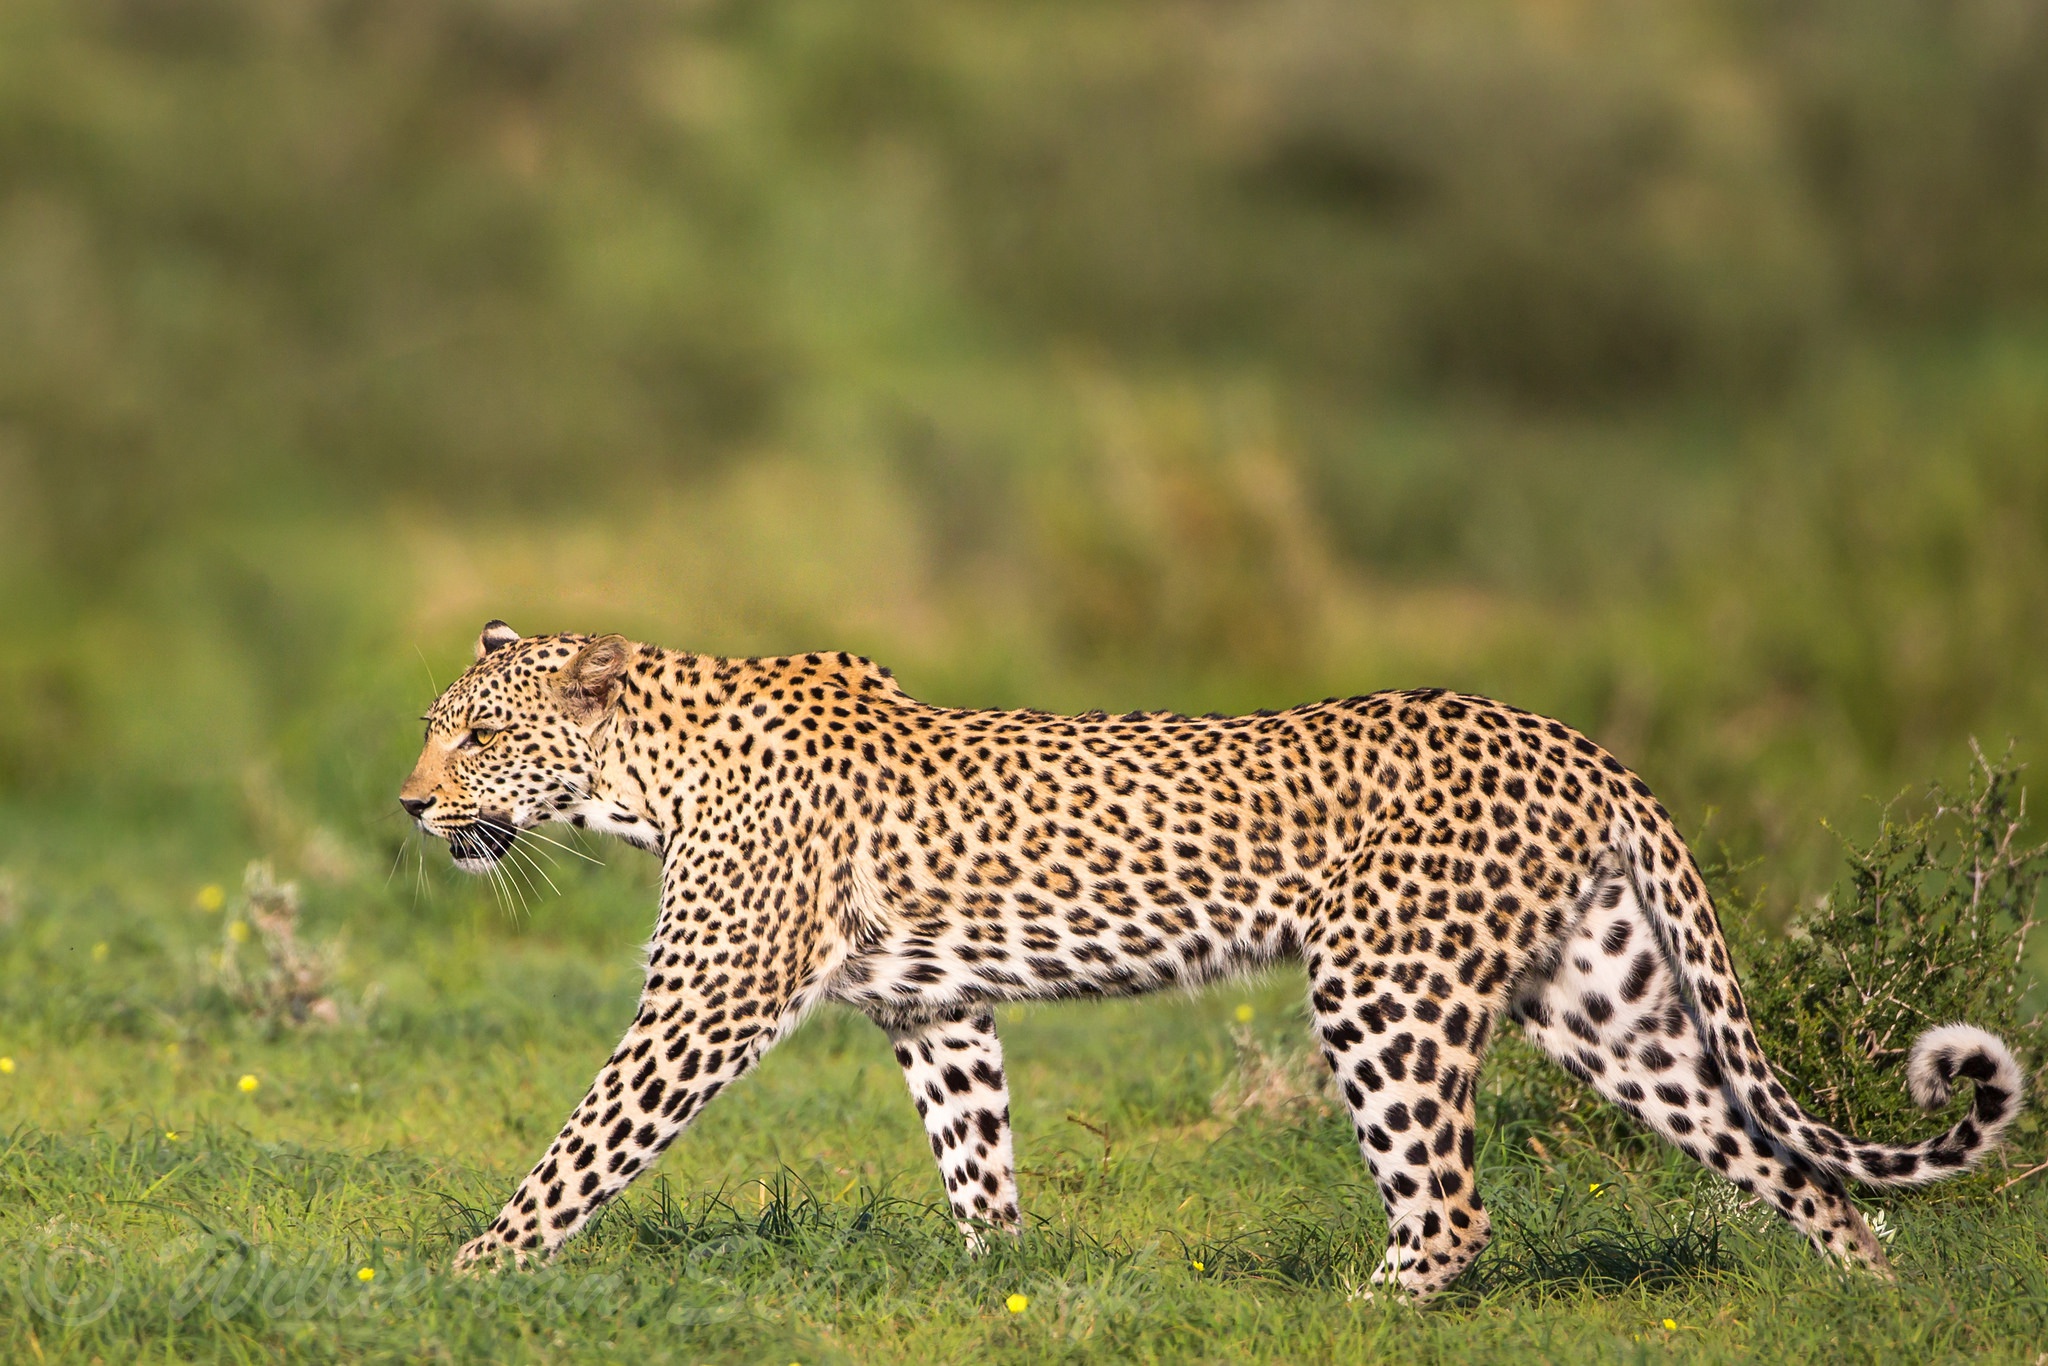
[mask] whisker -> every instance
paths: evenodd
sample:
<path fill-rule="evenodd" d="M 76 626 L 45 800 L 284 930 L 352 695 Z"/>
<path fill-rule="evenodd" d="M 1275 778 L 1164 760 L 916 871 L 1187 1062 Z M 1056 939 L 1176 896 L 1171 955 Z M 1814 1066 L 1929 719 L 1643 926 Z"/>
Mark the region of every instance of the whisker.
<path fill-rule="evenodd" d="M 560 864 L 555 859 L 555 854 L 545 841 L 527 845 L 525 838 L 533 833 L 528 829 L 520 829 L 514 836 L 514 842 L 529 854 L 537 854 L 546 860 L 548 868 L 559 868 Z"/>
<path fill-rule="evenodd" d="M 531 919 L 531 905 L 527 893 L 532 890 L 531 883 L 516 863 L 509 862 L 505 856 L 509 851 L 508 845 L 506 851 L 500 854 L 492 867 L 504 877 L 507 887 L 513 890 L 524 918 Z"/>
<path fill-rule="evenodd" d="M 486 877 L 499 892 L 501 907 L 508 918 L 515 924 L 519 922 L 523 901 L 518 901 L 517 891 L 505 876 L 501 866 L 495 863 L 487 866 Z"/>
<path fill-rule="evenodd" d="M 531 860 L 536 857 L 550 867 L 560 866 L 553 852 L 544 847 L 529 845 L 522 841 L 518 843 L 519 850 Z M 517 833 L 523 836 L 526 832 L 522 831 Z"/>
<path fill-rule="evenodd" d="M 502 912 L 509 914 L 509 909 L 506 905 L 501 888 L 497 885 L 496 880 L 487 874 L 486 879 L 491 891 L 495 903 L 499 905 Z"/>
<path fill-rule="evenodd" d="M 525 860 L 528 866 L 546 882 L 558 897 L 562 896 L 560 889 L 552 880 L 547 871 L 533 859 L 532 853 L 524 846 L 516 842 L 509 848 L 508 853 L 517 855 Z"/>
<path fill-rule="evenodd" d="M 550 837 L 533 828 L 521 832 L 521 834 L 600 867 L 605 866 L 604 861 L 572 846 Z"/>
<path fill-rule="evenodd" d="M 509 879 L 513 879 L 513 885 L 522 887 L 528 891 L 533 891 L 537 897 L 537 890 L 533 886 L 530 878 L 517 862 L 511 860 L 512 849 L 508 847 L 500 856 L 494 867 L 503 870 Z"/>
<path fill-rule="evenodd" d="M 503 850 L 496 850 L 481 840 L 477 840 L 477 857 L 482 858 L 489 858 L 489 864 L 484 865 L 502 879 L 510 891 L 518 891 L 518 885 L 512 881 L 512 875 L 506 866 Z"/>
<path fill-rule="evenodd" d="M 465 828 L 457 828 L 448 832 L 448 842 L 451 855 L 457 859 L 468 859 L 476 856 L 472 844 L 473 834 Z M 487 864 L 483 870 L 483 875 L 490 886 L 495 900 L 503 912 L 509 916 L 512 912 L 494 865 Z"/>
<path fill-rule="evenodd" d="M 424 669 L 429 679 L 430 685 L 436 697 L 440 696 L 441 690 L 434 678 L 431 667 L 419 645 L 415 642 L 415 650 L 421 660 Z"/>

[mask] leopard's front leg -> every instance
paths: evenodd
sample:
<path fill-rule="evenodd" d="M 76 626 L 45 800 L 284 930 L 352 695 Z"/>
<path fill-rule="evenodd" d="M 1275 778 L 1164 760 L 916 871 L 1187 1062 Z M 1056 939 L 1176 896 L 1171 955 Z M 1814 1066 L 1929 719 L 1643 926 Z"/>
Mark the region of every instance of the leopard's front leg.
<path fill-rule="evenodd" d="M 887 1030 L 941 1171 L 951 1208 L 972 1252 L 985 1248 L 985 1227 L 1016 1235 L 1021 1226 L 1014 1165 L 1008 1090 L 993 1012 L 986 1007 L 962 1006 L 927 1015 L 880 1013 L 876 1020 Z"/>
<path fill-rule="evenodd" d="M 763 1028 L 743 1040 L 736 1037 L 727 1011 L 705 1009 L 702 996 L 650 991 L 642 995 L 639 1015 L 541 1160 L 530 1171 L 487 1231 L 460 1249 L 455 1262 L 458 1270 L 510 1250 L 521 1262 L 531 1255 L 550 1255 L 657 1157 L 723 1087 L 748 1071 L 773 1036 Z M 723 1046 L 709 1043 L 712 1032 L 728 1036 Z"/>
<path fill-rule="evenodd" d="M 833 938 L 815 911 L 816 897 L 793 877 L 771 897 L 736 897 L 716 883 L 693 889 L 677 885 L 705 860 L 669 858 L 664 878 L 664 908 L 650 947 L 647 977 L 635 1020 L 555 1139 L 487 1230 L 458 1251 L 457 1270 L 509 1253 L 518 1261 L 550 1255 L 662 1152 L 723 1088 L 744 1074 L 815 998 L 837 951 Z"/>

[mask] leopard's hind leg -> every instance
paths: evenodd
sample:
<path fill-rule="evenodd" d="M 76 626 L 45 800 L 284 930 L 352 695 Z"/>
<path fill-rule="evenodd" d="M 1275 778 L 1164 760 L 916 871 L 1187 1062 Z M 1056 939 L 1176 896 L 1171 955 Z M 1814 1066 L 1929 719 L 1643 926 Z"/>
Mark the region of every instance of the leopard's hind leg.
<path fill-rule="evenodd" d="M 1883 1250 L 1835 1175 L 1821 1172 L 1752 1125 L 1727 1090 L 1677 990 L 1670 966 L 1627 881 L 1616 877 L 1602 883 L 1555 964 L 1546 972 L 1528 974 L 1518 985 L 1508 1011 L 1531 1039 L 1568 1071 L 1591 1084 L 1637 1120 L 1744 1191 L 1756 1195 L 1804 1233 L 1819 1251 L 1880 1274 L 1889 1273 Z"/>

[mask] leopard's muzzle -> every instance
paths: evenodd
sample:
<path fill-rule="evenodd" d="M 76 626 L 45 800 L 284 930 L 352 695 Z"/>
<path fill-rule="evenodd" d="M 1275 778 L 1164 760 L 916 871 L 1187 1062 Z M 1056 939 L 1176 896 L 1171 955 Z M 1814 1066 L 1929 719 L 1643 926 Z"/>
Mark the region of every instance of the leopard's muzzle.
<path fill-rule="evenodd" d="M 511 848 L 518 836 L 518 829 L 507 819 L 489 816 L 480 817 L 443 832 L 456 866 L 467 872 L 478 873 L 486 871 L 495 866 Z"/>

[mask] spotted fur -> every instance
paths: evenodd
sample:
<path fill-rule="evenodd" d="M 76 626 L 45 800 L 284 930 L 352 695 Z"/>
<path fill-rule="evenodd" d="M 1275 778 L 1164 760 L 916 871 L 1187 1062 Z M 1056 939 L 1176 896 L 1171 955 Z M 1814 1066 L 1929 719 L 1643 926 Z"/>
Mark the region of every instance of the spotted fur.
<path fill-rule="evenodd" d="M 1845 1136 L 1802 1110 L 1760 1051 L 1699 870 L 1660 804 L 1616 759 L 1563 724 L 1480 698 L 1433 690 L 1384 693 L 1240 718 L 948 710 L 913 701 L 881 667 L 845 654 L 719 660 L 604 636 L 522 637 L 496 621 L 478 639 L 476 664 L 434 703 L 420 760 L 400 798 L 472 871 L 491 867 L 520 829 L 554 819 L 614 834 L 662 858 L 661 903 L 637 1016 L 554 1142 L 460 1263 L 552 1253 L 822 999 L 861 1009 L 888 1032 L 968 1241 L 1020 1228 L 1005 1075 L 991 1007 L 1004 1001 L 1129 994 L 1201 983 L 1288 956 L 1306 965 L 1316 1033 L 1389 1216 L 1389 1249 L 1378 1277 L 1421 1299 L 1447 1286 L 1487 1244 L 1489 1222 L 1474 1181 L 1474 1091 L 1487 1044 L 1503 1016 L 1632 1116 L 1779 1212 L 1824 1252 L 1883 1273 L 1884 1253 L 1846 1195 L 1846 1182 L 1912 1184 L 1959 1171 L 1986 1153 L 2021 1105 L 2021 1072 L 1999 1039 L 1961 1024 L 1929 1032 L 1907 1069 L 1915 1099 L 1938 1107 L 1958 1077 L 1976 1083 L 1971 1110 L 1937 1137 L 1901 1146 Z"/>

